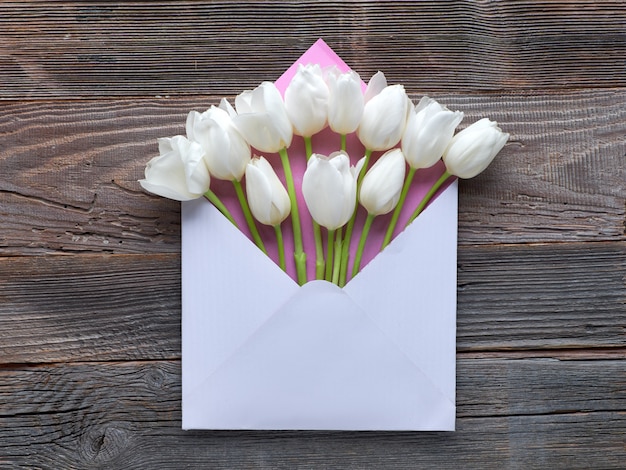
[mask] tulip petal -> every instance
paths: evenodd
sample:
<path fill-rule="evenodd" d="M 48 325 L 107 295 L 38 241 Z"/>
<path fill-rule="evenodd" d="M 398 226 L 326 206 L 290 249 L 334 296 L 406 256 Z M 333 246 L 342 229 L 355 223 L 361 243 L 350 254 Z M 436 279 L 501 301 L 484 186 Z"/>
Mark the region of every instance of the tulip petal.
<path fill-rule="evenodd" d="M 399 200 L 401 191 L 404 181 L 406 169 L 405 158 L 400 149 L 394 149 L 389 151 L 379 158 L 377 162 L 370 168 L 363 179 L 359 197 L 360 202 L 371 215 L 380 215 L 385 214 L 394 209 Z"/>
<path fill-rule="evenodd" d="M 266 225 L 276 226 L 282 222 L 289 214 L 291 209 L 289 196 L 285 188 L 269 163 L 264 157 L 256 157 L 248 163 L 245 171 L 246 179 L 246 191 L 250 208 L 255 218 L 260 222 Z"/>
<path fill-rule="evenodd" d="M 221 102 L 220 100 L 219 108 L 227 112 L 230 117 L 232 118 L 237 115 L 237 113 L 230 103 L 228 101 L 226 98 L 222 98 Z"/>
<path fill-rule="evenodd" d="M 263 175 L 262 171 L 252 164 L 249 164 L 246 169 L 246 189 L 248 201 L 252 213 L 257 220 L 264 224 L 269 225 L 271 218 L 271 203 L 272 193 L 271 186 L 267 179 Z"/>
<path fill-rule="evenodd" d="M 309 163 L 303 177 L 302 186 L 302 192 L 310 214 L 316 222 L 330 230 L 334 230 L 344 225 L 352 215 L 356 202 L 356 182 L 349 164 L 349 157 L 343 152 L 337 152 L 328 157 L 320 156 L 315 154 L 310 158 Z"/>
<path fill-rule="evenodd" d="M 365 103 L 369 102 L 372 98 L 378 95 L 381 91 L 387 87 L 387 81 L 385 76 L 383 72 L 379 71 L 371 77 L 369 81 L 364 95 L 364 99 Z"/>

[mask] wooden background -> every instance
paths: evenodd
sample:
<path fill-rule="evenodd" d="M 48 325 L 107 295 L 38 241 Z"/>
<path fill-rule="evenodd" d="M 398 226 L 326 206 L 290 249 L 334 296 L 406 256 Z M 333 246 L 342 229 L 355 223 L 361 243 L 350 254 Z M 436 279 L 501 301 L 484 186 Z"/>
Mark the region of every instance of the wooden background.
<path fill-rule="evenodd" d="M 241 1 L 0 1 L 0 468 L 83 468 L 395 468 L 622 468 L 626 459 L 626 285 L 626 6 L 623 1 L 421 1 L 417 2 Z M 415 100 L 425 93 L 466 114 L 465 123 L 489 115 L 512 135 L 509 143 L 485 174 L 460 184 L 458 288 L 457 433 L 309 432 L 183 432 L 180 428 L 180 204 L 144 193 L 138 184 L 146 161 L 157 153 L 156 138 L 184 132 L 185 114 L 277 77 L 320 36 L 364 78 L 382 69 L 391 82 L 402 82 Z"/>

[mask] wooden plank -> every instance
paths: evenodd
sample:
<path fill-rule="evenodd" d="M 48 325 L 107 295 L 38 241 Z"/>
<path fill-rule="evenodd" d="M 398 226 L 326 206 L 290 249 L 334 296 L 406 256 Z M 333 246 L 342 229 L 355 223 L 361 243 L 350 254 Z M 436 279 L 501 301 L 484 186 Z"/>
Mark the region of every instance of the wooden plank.
<path fill-rule="evenodd" d="M 98 363 L 31 367 L 17 366 L 0 368 L 0 463 L 11 468 L 144 468 L 148 467 L 169 468 L 195 467 L 212 468 L 416 468 L 477 468 L 620 468 L 626 456 L 623 441 L 626 424 L 624 412 L 623 361 L 580 361 L 459 359 L 458 408 L 457 433 L 366 432 L 297 432 L 201 431 L 185 432 L 180 429 L 180 364 L 176 362 Z"/>
<path fill-rule="evenodd" d="M 110 2 L 30 1 L 0 3 L 0 73 L 2 98 L 164 95 L 196 93 L 234 94 L 267 79 L 273 80 L 318 38 L 323 37 L 350 64 L 367 78 L 379 69 L 416 90 L 552 88 L 626 86 L 626 9 L 621 1 L 586 2 L 582 1 L 465 2 L 461 1 L 380 2 L 280 1 L 251 0 L 208 2 L 175 1 Z"/>
<path fill-rule="evenodd" d="M 136 180 L 142 177 L 145 164 L 157 151 L 156 138 L 183 133 L 186 114 L 193 109 L 203 110 L 220 97 L 197 97 L 184 99 L 8 102 L 0 103 L 0 211 L 4 226 L 0 236 L 0 255 L 80 252 L 111 253 L 180 252 L 180 204 L 144 193 Z M 451 107 L 466 112 L 465 124 L 486 116 L 497 120 L 511 135 L 511 140 L 492 165 L 475 179 L 460 182 L 459 244 L 476 244 L 600 240 L 625 240 L 626 203 L 626 90 L 588 90 L 559 95 L 531 93 L 470 95 L 444 94 L 434 96 Z"/>
<path fill-rule="evenodd" d="M 458 289 L 457 346 L 459 350 L 474 350 L 498 348 L 566 348 L 586 346 L 608 347 L 624 346 L 623 327 L 626 323 L 626 286 L 624 280 L 626 269 L 626 243 L 593 243 L 554 244 L 460 248 L 459 252 Z"/>
<path fill-rule="evenodd" d="M 4 258 L 0 263 L 0 329 L 3 333 L 0 343 L 0 358 L 1 363 L 22 362 L 57 362 L 77 360 L 120 360 L 180 358 L 180 257 L 173 255 L 131 256 L 72 256 Z"/>
<path fill-rule="evenodd" d="M 18 257 L 0 259 L 0 331 L 5 332 L 0 340 L 0 363 L 32 363 L 95 360 L 127 360 L 180 358 L 180 257 L 173 255 L 141 255 Z M 598 243 L 594 244 L 555 244 L 530 246 L 462 247 L 459 252 L 457 345 L 458 351 L 539 350 L 544 349 L 611 348 L 624 347 L 623 326 L 626 322 L 624 273 L 626 269 L 626 243 Z"/>
<path fill-rule="evenodd" d="M 626 407 L 626 392 L 624 388 L 626 377 L 626 350 L 616 351 L 612 359 L 594 359 L 595 354 L 587 352 L 574 359 L 564 359 L 550 351 L 543 351 L 543 357 L 527 358 L 522 357 L 514 358 L 505 353 L 502 357 L 469 358 L 467 354 L 459 354 L 457 361 L 457 414 L 458 418 L 503 416 L 516 417 L 540 415 L 579 413 L 590 413 L 609 410 L 624 411 Z"/>

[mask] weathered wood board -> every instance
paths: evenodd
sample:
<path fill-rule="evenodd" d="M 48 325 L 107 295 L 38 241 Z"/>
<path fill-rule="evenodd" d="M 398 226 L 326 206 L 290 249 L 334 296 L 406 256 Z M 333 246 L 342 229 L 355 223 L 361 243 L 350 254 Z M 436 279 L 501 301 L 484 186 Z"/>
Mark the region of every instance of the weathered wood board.
<path fill-rule="evenodd" d="M 621 469 L 626 458 L 626 14 L 624 1 L 421 1 L 417 2 L 329 1 L 36 1 L 0 1 L 0 468 L 289 468 L 482 468 Z M 509 143 L 486 172 L 474 179 L 460 182 L 458 282 L 457 433 L 185 432 L 180 429 L 180 204 L 147 194 L 138 185 L 145 164 L 157 151 L 156 138 L 183 133 L 186 114 L 275 78 L 320 36 L 365 79 L 382 69 L 391 83 L 402 83 L 415 101 L 425 93 L 466 115 L 463 126 L 487 115 L 512 135 Z"/>

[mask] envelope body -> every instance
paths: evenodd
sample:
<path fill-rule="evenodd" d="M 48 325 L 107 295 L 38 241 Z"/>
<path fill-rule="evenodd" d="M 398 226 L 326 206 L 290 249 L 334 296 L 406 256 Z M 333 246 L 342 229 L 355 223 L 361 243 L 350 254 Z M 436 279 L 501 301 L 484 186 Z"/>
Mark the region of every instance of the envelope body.
<path fill-rule="evenodd" d="M 446 188 L 419 217 L 342 289 L 326 281 L 312 281 L 300 287 L 204 199 L 182 203 L 182 429 L 321 430 L 411 430 L 452 431 L 455 424 L 457 182 Z"/>

